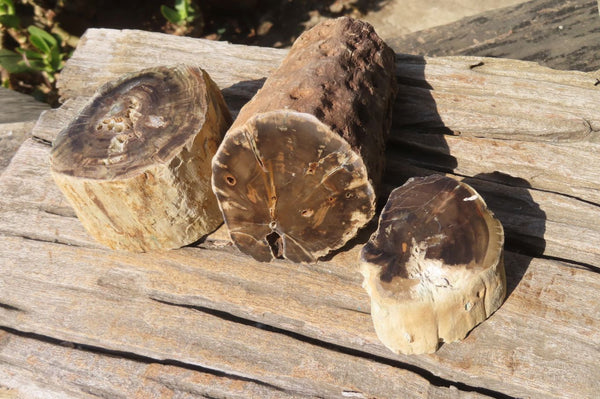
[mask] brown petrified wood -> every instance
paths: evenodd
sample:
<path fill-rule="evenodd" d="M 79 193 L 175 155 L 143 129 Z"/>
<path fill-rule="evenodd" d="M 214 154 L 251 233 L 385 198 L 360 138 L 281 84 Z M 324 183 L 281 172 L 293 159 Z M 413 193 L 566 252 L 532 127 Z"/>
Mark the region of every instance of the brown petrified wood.
<path fill-rule="evenodd" d="M 378 337 L 392 351 L 405 354 L 434 352 L 441 342 L 452 342 L 464 338 L 471 329 L 484 320 L 500 306 L 506 294 L 506 282 L 502 255 L 504 238 L 502 225 L 487 208 L 483 199 L 468 185 L 440 175 L 433 175 L 423 178 L 413 178 L 392 192 L 380 218 L 378 229 L 361 251 L 361 271 L 364 276 L 364 286 L 371 298 L 371 314 Z"/>
<path fill-rule="evenodd" d="M 191 243 L 217 228 L 223 221 L 210 185 L 210 161 L 232 120 L 219 89 L 206 72 L 196 67 L 180 65 L 172 67 L 157 67 L 130 74 L 104 85 L 54 141 L 52 153 L 52 169 L 54 180 L 71 203 L 86 230 L 99 241 L 112 248 L 139 251 L 176 248 Z"/>
<path fill-rule="evenodd" d="M 391 111 L 395 94 L 394 55 L 369 24 L 348 18 L 342 18 L 324 22 L 300 36 L 278 69 L 272 73 L 256 96 L 242 109 L 232 127 L 228 132 L 213 161 L 213 185 L 232 239 L 239 249 L 261 261 L 282 257 L 298 262 L 311 262 L 346 243 L 372 218 L 375 208 L 376 190 L 383 172 L 385 143 L 391 123 Z"/>

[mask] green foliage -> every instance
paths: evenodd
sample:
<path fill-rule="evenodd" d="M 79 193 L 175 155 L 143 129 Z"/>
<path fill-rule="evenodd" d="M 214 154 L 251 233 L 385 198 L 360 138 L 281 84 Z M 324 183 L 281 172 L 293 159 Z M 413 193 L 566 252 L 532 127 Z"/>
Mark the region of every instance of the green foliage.
<path fill-rule="evenodd" d="M 30 43 L 34 46 L 37 51 L 33 50 L 23 50 L 19 49 L 21 54 L 31 61 L 33 68 L 38 70 L 47 72 L 52 79 L 55 73 L 62 69 L 64 63 L 63 61 L 66 54 L 61 52 L 61 47 L 59 41 L 51 34 L 35 26 L 29 26 L 28 29 Z"/>
<path fill-rule="evenodd" d="M 26 64 L 22 56 L 15 52 L 5 49 L 0 49 L 0 67 L 4 68 L 9 74 L 15 74 L 34 71 L 33 69 Z"/>
<path fill-rule="evenodd" d="M 170 22 L 175 25 L 181 26 L 191 24 L 198 16 L 198 15 L 192 4 L 192 0 L 175 0 L 174 9 L 162 4 L 160 9 L 163 16 Z"/>
<path fill-rule="evenodd" d="M 12 0 L 0 0 L 0 25 L 4 26 L 8 28 L 18 28 L 20 22 L 19 18 L 16 14 L 14 4 Z"/>
<path fill-rule="evenodd" d="M 36 71 L 47 73 L 47 77 L 50 82 L 54 82 L 54 76 L 63 66 L 63 61 L 66 54 L 61 51 L 61 47 L 59 42 L 54 36 L 43 30 L 35 26 L 29 26 L 27 30 L 29 34 L 28 38 L 31 48 L 18 47 L 15 52 L 5 49 L 0 49 L 0 66 L 4 68 L 10 74 Z"/>

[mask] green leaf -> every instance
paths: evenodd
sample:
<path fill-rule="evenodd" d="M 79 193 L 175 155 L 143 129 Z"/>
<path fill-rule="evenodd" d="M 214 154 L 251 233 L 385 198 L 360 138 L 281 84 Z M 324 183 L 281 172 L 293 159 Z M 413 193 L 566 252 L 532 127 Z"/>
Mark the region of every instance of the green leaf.
<path fill-rule="evenodd" d="M 29 68 L 29 70 L 42 71 L 46 70 L 46 65 L 45 56 L 38 52 L 31 50 L 24 50 L 20 48 L 17 48 L 17 52 L 21 55 L 21 63 Z"/>
<path fill-rule="evenodd" d="M 28 66 L 23 60 L 23 56 L 15 52 L 5 49 L 0 49 L 0 66 L 6 70 L 10 74 L 28 72 L 35 70 L 35 69 Z"/>
<path fill-rule="evenodd" d="M 186 20 L 188 16 L 188 10 L 189 2 L 186 0 L 175 0 L 175 10 L 178 12 L 180 20 Z"/>
<path fill-rule="evenodd" d="M 170 22 L 174 24 L 178 24 L 182 21 L 181 20 L 179 13 L 171 8 L 164 5 L 161 5 L 161 12 L 164 17 Z"/>
<path fill-rule="evenodd" d="M 34 46 L 45 54 L 49 55 L 53 47 L 58 47 L 58 44 L 56 40 L 52 35 L 45 31 L 35 26 L 29 26 L 28 31 L 30 34 L 30 41 Z"/>
<path fill-rule="evenodd" d="M 37 51 L 31 50 L 26 50 L 21 48 L 17 48 L 16 51 L 24 58 L 35 60 L 41 60 L 44 58 L 44 54 L 41 53 Z"/>
<path fill-rule="evenodd" d="M 0 15 L 0 25 L 10 28 L 14 28 L 16 29 L 19 27 L 20 21 L 18 16 L 5 14 L 6 15 Z"/>
<path fill-rule="evenodd" d="M 64 55 L 63 53 L 62 55 L 57 45 L 57 47 L 52 48 L 51 55 L 49 60 L 49 64 L 52 70 L 52 72 L 56 72 L 63 68 L 63 61 Z"/>
<path fill-rule="evenodd" d="M 0 16 L 7 15 L 15 15 L 15 10 L 14 3 L 10 0 L 0 0 Z"/>

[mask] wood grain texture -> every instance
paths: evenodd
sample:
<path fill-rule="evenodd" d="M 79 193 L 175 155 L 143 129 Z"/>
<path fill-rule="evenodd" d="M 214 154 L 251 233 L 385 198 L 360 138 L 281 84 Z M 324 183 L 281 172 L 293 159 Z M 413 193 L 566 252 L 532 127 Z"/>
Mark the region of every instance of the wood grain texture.
<path fill-rule="evenodd" d="M 26 139 L 31 137 L 31 132 L 35 122 L 30 121 L 28 122 L 20 122 L 0 124 L 0 174 L 7 167 L 16 152 L 20 146 Z"/>
<path fill-rule="evenodd" d="M 171 364 L 148 358 L 132 356 L 128 358 L 124 355 L 56 340 L 35 336 L 20 335 L 0 330 L 0 398 L 28 399 L 57 398 L 155 399 L 173 397 L 188 399 L 203 397 L 223 397 L 244 399 L 250 397 L 264 398 L 281 396 L 300 398 L 305 396 L 279 390 L 266 384 L 199 368 L 191 369 L 181 365 Z M 2 387 L 6 390 L 8 396 L 2 396 Z"/>
<path fill-rule="evenodd" d="M 199 246 L 151 254 L 130 254 L 105 250 L 88 237 L 51 182 L 45 159 L 49 151 L 48 145 L 31 141 L 21 148 L 9 170 L 0 180 L 0 224 L 2 231 L 0 258 L 5 260 L 0 281 L 1 300 L 0 325 L 48 335 L 64 340 L 133 353 L 157 359 L 174 358 L 187 363 L 214 368 L 285 387 L 306 387 L 307 379 L 272 371 L 286 362 L 273 364 L 270 357 L 298 356 L 300 345 L 295 338 L 278 345 L 285 333 L 326 347 L 331 344 L 388 362 L 397 367 L 407 364 L 450 381 L 478 387 L 519 397 L 581 397 L 600 389 L 594 376 L 600 338 L 600 307 L 588 302 L 600 290 L 600 274 L 561 262 L 508 253 L 505 259 L 509 295 L 505 304 L 488 320 L 473 330 L 464 342 L 444 345 L 436 354 L 425 356 L 395 356 L 379 342 L 371 325 L 369 298 L 362 288 L 358 265 L 359 241 L 326 262 L 303 266 L 283 261 L 266 264 L 253 261 L 235 250 L 220 231 Z M 255 331 L 254 323 L 275 329 L 265 338 Z M 233 338 L 223 341 L 223 330 Z M 256 370 L 251 363 L 259 363 L 263 368 Z M 308 358 L 318 355 L 307 351 Z M 240 364 L 240 356 L 249 358 Z"/>
<path fill-rule="evenodd" d="M 142 31 L 130 30 L 90 29 L 85 33 L 71 59 L 71 66 L 66 66 L 61 73 L 61 80 L 57 83 L 62 99 L 85 95 L 90 96 L 97 86 L 125 73 L 135 71 L 145 67 L 186 63 L 194 64 L 205 70 L 217 84 L 227 95 L 229 87 L 235 92 L 250 92 L 257 87 L 250 83 L 255 80 L 262 80 L 277 67 L 285 55 L 287 51 L 270 48 L 256 48 L 257 52 L 249 51 L 247 46 L 229 44 L 224 42 L 194 39 L 182 36 L 178 40 L 173 36 Z M 89 83 L 92 75 L 94 84 Z M 99 54 L 104 55 L 94 59 Z"/>
<path fill-rule="evenodd" d="M 31 132 L 33 125 L 39 116 L 41 112 L 50 108 L 49 105 L 35 100 L 32 96 L 25 95 L 2 87 L 0 87 L 0 173 L 9 163 L 18 148 L 27 138 L 31 137 Z"/>
<path fill-rule="evenodd" d="M 394 53 L 375 32 L 371 25 L 359 20 L 344 17 L 322 22 L 300 36 L 278 68 L 269 75 L 263 86 L 241 110 L 225 136 L 212 162 L 212 186 L 233 242 L 243 252 L 258 260 L 265 261 L 280 257 L 297 262 L 314 262 L 319 258 L 341 247 L 372 219 L 376 208 L 376 194 L 380 186 L 385 163 L 385 145 L 389 133 L 396 90 Z"/>
<path fill-rule="evenodd" d="M 594 71 L 600 68 L 600 32 L 598 28 L 599 18 L 597 0 L 534 0 L 504 8 L 485 12 L 465 18 L 456 22 L 389 39 L 390 45 L 398 52 L 431 56 L 467 55 L 517 59 L 533 61 L 552 68 L 570 70 Z"/>
<path fill-rule="evenodd" d="M 501 193 L 507 204 L 497 202 L 512 230 L 511 239 L 528 253 L 548 255 L 600 267 L 600 248 L 596 244 L 599 234 L 591 221 L 599 220 L 600 182 L 596 175 L 600 167 L 600 115 L 596 112 L 600 99 L 600 88 L 593 73 L 552 70 L 529 62 L 475 57 L 424 58 L 397 54 L 396 71 L 400 88 L 394 111 L 391 138 L 387 152 L 388 169 L 384 179 L 391 188 L 399 186 L 419 168 L 432 172 L 451 172 L 480 182 L 500 185 L 493 196 Z M 184 61 L 195 62 L 208 71 L 221 88 L 233 115 L 251 97 L 286 54 L 285 50 L 255 48 L 182 38 L 146 32 L 91 29 L 63 72 L 63 84 L 64 111 L 48 111 L 35 128 L 35 135 L 50 142 L 81 102 L 76 96 L 91 96 L 96 85 L 117 77 L 120 73 L 150 66 Z M 207 56 L 217 51 L 221 55 L 217 58 Z M 523 207 L 529 210 L 527 214 L 517 212 Z M 151 48 L 145 46 L 149 42 L 157 43 Z M 223 62 L 229 62 L 226 74 Z"/>
<path fill-rule="evenodd" d="M 49 176 L 49 144 L 82 102 L 98 85 L 126 71 L 183 60 L 197 62 L 214 77 L 233 113 L 260 87 L 262 80 L 286 54 L 283 50 L 251 48 L 133 31 L 90 30 L 62 75 L 65 107 L 45 113 L 34 129 L 35 139 L 23 145 L 0 179 L 0 325 L 81 344 L 136 354 L 152 359 L 175 359 L 184 364 L 224 371 L 301 394 L 346 397 L 372 391 L 383 397 L 413 396 L 468 397 L 471 391 L 497 396 L 591 398 L 600 390 L 597 360 L 600 356 L 600 307 L 595 299 L 600 289 L 599 231 L 598 182 L 592 173 L 598 161 L 598 93 L 593 74 L 556 71 L 523 62 L 475 58 L 397 58 L 397 72 L 401 85 L 394 116 L 393 143 L 388 149 L 385 184 L 392 189 L 411 176 L 439 172 L 463 179 L 479 191 L 506 228 L 507 247 L 522 253 L 506 252 L 508 299 L 492 317 L 473 330 L 463 342 L 445 345 L 435 354 L 423 356 L 395 356 L 378 341 L 370 321 L 368 296 L 362 288 L 357 262 L 360 245 L 366 241 L 368 230 L 325 262 L 308 267 L 279 260 L 265 266 L 236 252 L 221 229 L 196 246 L 150 255 L 106 251 L 87 234 Z M 380 373 L 393 382 L 384 388 L 375 384 L 374 373 Z M 470 118 L 462 109 L 478 110 L 478 118 Z M 554 162 L 555 149 L 566 163 Z M 582 177 L 569 175 L 581 167 Z M 569 159 L 565 146 L 576 154 Z M 455 384 L 460 390 L 443 387 Z"/>
<path fill-rule="evenodd" d="M 163 361 L 175 360 L 180 363 L 261 382 L 295 394 L 311 396 L 343 397 L 345 392 L 361 393 L 365 397 L 418 397 L 425 393 L 439 398 L 449 397 L 451 390 L 435 388 L 425 379 L 407 370 L 323 347 L 268 328 L 258 328 L 253 323 L 233 320 L 199 306 L 176 304 L 158 298 L 148 297 L 141 286 L 149 275 L 144 276 L 147 270 L 131 268 L 131 259 L 123 252 L 114 257 L 105 251 L 83 250 L 17 238 L 4 238 L 0 244 L 3 258 L 7 251 L 17 251 L 12 263 L 21 266 L 32 251 L 41 254 L 41 259 L 33 260 L 37 267 L 7 270 L 8 265 L 3 265 L 2 276 L 10 276 L 10 282 L 4 277 L 0 282 L 3 304 L 0 308 L 1 325 L 27 332 L 43 332 L 57 339 L 146 357 Z M 55 285 L 56 291 L 49 295 L 47 284 Z M 58 286 L 50 282 L 58 278 L 62 281 Z M 204 287 L 194 286 L 194 292 L 201 292 Z M 153 257 L 149 255 L 146 260 L 150 262 Z M 57 271 L 65 276 L 56 276 Z M 382 379 L 389 383 L 380 384 Z M 120 254 L 127 257 L 118 259 Z"/>
<path fill-rule="evenodd" d="M 87 231 L 99 241 L 111 248 L 141 252 L 156 249 L 171 249 L 187 245 L 212 232 L 224 222 L 211 185 L 211 160 L 231 122 L 230 114 L 219 89 L 206 73 L 200 69 L 184 65 L 173 67 L 149 68 L 123 77 L 100 88 L 85 106 L 60 133 L 54 141 L 51 156 L 52 175 L 56 183 L 69 200 Z"/>
<path fill-rule="evenodd" d="M 36 100 L 31 96 L 20 93 L 0 86 L 0 124 L 33 121 L 37 119 L 40 113 L 50 108 L 48 104 Z"/>

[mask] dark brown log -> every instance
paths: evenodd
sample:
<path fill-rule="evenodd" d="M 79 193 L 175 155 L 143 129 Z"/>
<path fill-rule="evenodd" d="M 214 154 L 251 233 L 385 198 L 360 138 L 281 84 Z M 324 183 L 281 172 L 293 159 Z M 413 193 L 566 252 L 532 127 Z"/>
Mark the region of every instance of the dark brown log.
<path fill-rule="evenodd" d="M 180 65 L 176 67 L 157 67 L 130 74 L 103 86 L 76 117 L 56 138 L 52 153 L 52 170 L 55 181 L 69 200 L 87 231 L 99 241 L 112 248 L 139 251 L 176 248 L 193 242 L 217 228 L 223 221 L 210 185 L 210 161 L 231 121 L 229 113 L 219 89 L 205 72 L 199 68 Z"/>
<path fill-rule="evenodd" d="M 431 175 L 423 178 L 412 178 L 392 192 L 379 220 L 379 227 L 361 251 L 361 270 L 365 279 L 363 285 L 371 298 L 371 313 L 377 335 L 388 348 L 397 353 L 411 354 L 430 353 L 437 350 L 440 342 L 452 342 L 464 338 L 470 330 L 495 312 L 506 296 L 506 281 L 502 254 L 504 238 L 502 225 L 488 209 L 482 197 L 468 185 L 442 175 Z"/>
<path fill-rule="evenodd" d="M 268 78 L 263 87 L 249 103 L 243 107 L 220 147 L 213 161 L 213 185 L 232 239 L 239 249 L 261 261 L 269 261 L 276 256 L 300 262 L 311 262 L 346 243 L 372 218 L 375 208 L 375 192 L 380 182 L 384 166 L 384 148 L 391 122 L 391 111 L 395 95 L 394 54 L 367 23 L 347 18 L 341 18 L 324 22 L 300 36 L 278 69 Z"/>

